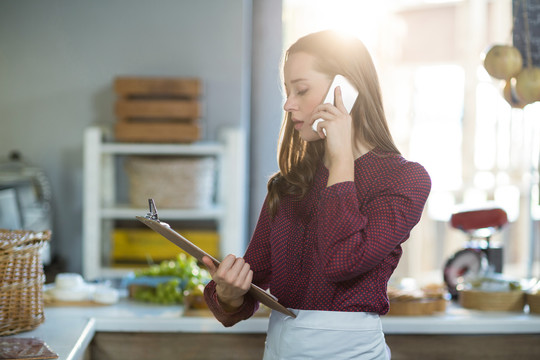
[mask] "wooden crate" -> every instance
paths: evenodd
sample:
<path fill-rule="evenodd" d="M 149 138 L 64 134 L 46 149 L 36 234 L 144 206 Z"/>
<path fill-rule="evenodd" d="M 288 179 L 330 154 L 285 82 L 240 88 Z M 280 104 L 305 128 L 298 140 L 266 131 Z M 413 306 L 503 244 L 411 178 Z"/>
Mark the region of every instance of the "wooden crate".
<path fill-rule="evenodd" d="M 188 120 L 185 122 L 192 122 L 189 120 L 198 119 L 201 115 L 200 105 L 197 101 L 189 100 L 154 100 L 150 101 L 146 100 L 118 100 L 116 103 L 116 113 L 117 119 L 127 120 L 132 119 L 140 121 L 156 122 L 165 121 L 173 122 L 176 120 Z"/>
<path fill-rule="evenodd" d="M 120 141 L 141 142 L 192 142 L 200 139 L 201 135 L 199 120 L 202 116 L 202 107 L 199 99 L 202 93 L 201 81 L 196 78 L 167 78 L 145 77 L 117 77 L 114 83 L 114 88 L 117 95 L 117 100 L 115 106 L 115 113 L 117 120 L 115 127 L 115 138 Z"/>
<path fill-rule="evenodd" d="M 202 84 L 198 78 L 169 78 L 147 77 L 119 77 L 115 79 L 114 87 L 116 94 L 125 98 L 141 96 L 144 97 L 159 96 L 164 97 L 168 96 L 173 97 L 196 98 L 202 95 Z"/>
<path fill-rule="evenodd" d="M 198 124 L 169 123 L 161 122 L 118 122 L 115 126 L 115 136 L 118 141 L 133 142 L 174 142 L 189 143 L 200 139 L 201 132 Z"/>

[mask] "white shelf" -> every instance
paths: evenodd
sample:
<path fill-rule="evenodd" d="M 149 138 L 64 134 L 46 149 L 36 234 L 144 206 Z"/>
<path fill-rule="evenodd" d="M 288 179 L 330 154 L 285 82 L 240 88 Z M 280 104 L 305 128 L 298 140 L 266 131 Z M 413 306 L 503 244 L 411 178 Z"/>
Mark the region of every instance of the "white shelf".
<path fill-rule="evenodd" d="M 134 268 L 126 267 L 120 267 L 102 266 L 99 273 L 101 278 L 106 278 L 110 279 L 115 278 L 122 278 L 126 276 L 134 271 Z"/>
<path fill-rule="evenodd" d="M 199 143 L 187 144 L 147 144 L 125 143 L 103 143 L 101 147 L 101 152 L 111 154 L 129 154 L 152 155 L 173 155 L 177 154 L 199 156 L 218 155 L 222 154 L 224 150 L 224 146 L 220 144 L 204 142 L 197 142 Z"/>
<path fill-rule="evenodd" d="M 187 144 L 116 143 L 105 140 L 105 129 L 98 127 L 91 127 L 85 130 L 84 145 L 84 195 L 83 218 L 83 276 L 89 280 L 123 276 L 131 269 L 110 267 L 110 234 L 114 227 L 114 220 L 132 220 L 137 223 L 136 216 L 145 216 L 148 212 L 148 208 L 137 208 L 118 202 L 115 188 L 118 169 L 115 160 L 116 156 L 135 155 L 215 156 L 218 164 L 217 175 L 216 201 L 213 207 L 198 209 L 161 209 L 157 203 L 159 218 L 165 221 L 211 221 L 215 222 L 219 237 L 220 252 L 222 256 L 231 253 L 241 255 L 245 252 L 247 227 L 245 222 L 247 211 L 246 141 L 243 131 L 236 129 L 225 129 L 221 134 L 220 142 L 199 142 Z"/>
<path fill-rule="evenodd" d="M 219 221 L 222 217 L 224 213 L 221 206 L 210 207 L 212 208 L 198 209 L 158 209 L 158 215 L 160 219 L 165 221 L 170 220 L 214 220 Z M 100 217 L 103 219 L 133 219 L 137 216 L 144 216 L 148 213 L 148 209 L 138 208 L 134 208 L 127 206 L 111 207 L 105 207 L 100 210 Z"/>

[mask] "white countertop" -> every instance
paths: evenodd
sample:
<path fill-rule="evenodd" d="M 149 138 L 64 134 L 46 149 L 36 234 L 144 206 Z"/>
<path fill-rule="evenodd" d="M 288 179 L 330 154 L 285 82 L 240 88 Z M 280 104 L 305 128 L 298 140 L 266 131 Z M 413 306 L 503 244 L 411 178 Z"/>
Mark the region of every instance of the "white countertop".
<path fill-rule="evenodd" d="M 96 332 L 152 332 L 229 333 L 266 333 L 268 319 L 264 317 L 257 317 L 241 322 L 230 328 L 223 327 L 218 321 L 211 317 L 185 317 L 181 306 L 158 306 L 139 303 L 123 299 L 120 303 L 108 306 L 78 307 L 45 307 L 45 322 L 32 331 L 12 335 L 18 337 L 35 337 L 43 339 L 59 356 L 59 360 L 79 360 Z M 520 313 L 484 312 L 467 310 L 450 305 L 445 313 L 428 316 L 387 316 L 382 318 L 383 327 L 385 334 L 516 334 L 521 333 L 540 334 L 540 315 Z"/>

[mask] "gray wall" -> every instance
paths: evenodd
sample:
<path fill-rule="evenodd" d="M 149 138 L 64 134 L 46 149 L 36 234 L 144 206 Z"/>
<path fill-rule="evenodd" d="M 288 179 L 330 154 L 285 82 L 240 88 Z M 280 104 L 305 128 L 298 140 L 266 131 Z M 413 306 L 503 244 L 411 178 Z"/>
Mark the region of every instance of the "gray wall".
<path fill-rule="evenodd" d="M 283 117 L 282 103 L 283 105 L 282 87 L 280 73 L 280 64 L 282 53 L 282 7 L 281 0 L 253 0 L 253 43 L 252 72 L 252 97 L 251 148 L 250 181 L 251 187 L 250 192 L 251 196 L 250 209 L 250 227 L 248 233 L 251 234 L 254 227 L 267 191 L 266 186 L 268 178 L 278 170 L 276 151 L 280 125 Z"/>
<path fill-rule="evenodd" d="M 281 1 L 245 0 L 132 0 L 98 1 L 50 0 L 36 1 L 28 0 L 0 1 L 0 158 L 4 159 L 12 148 L 20 150 L 28 161 L 41 166 L 50 178 L 53 188 L 55 203 L 53 251 L 68 260 L 68 271 L 81 271 L 82 187 L 82 137 L 84 129 L 94 123 L 112 123 L 114 98 L 111 85 L 114 77 L 119 75 L 194 76 L 202 78 L 205 84 L 205 99 L 204 138 L 215 139 L 221 126 L 236 125 L 253 132 L 254 156 L 251 164 L 257 170 L 250 177 L 258 186 L 249 193 L 260 192 L 259 188 L 275 161 L 275 144 L 281 114 L 275 114 L 281 105 L 279 90 L 275 85 L 278 64 L 272 60 L 281 53 Z M 263 22 L 271 18 L 271 31 L 255 26 L 257 36 L 271 38 L 270 57 L 257 59 L 258 68 L 265 71 L 266 61 L 274 63 L 262 81 L 256 81 L 254 116 L 251 120 L 251 97 L 252 19 Z M 257 214 L 264 194 L 257 194 L 253 197 Z M 262 42 L 254 41 L 257 47 L 252 52 L 268 51 Z M 265 98 L 272 103 L 272 111 L 266 111 Z M 271 82 L 269 93 L 262 89 L 265 82 Z M 275 116 L 275 128 L 268 119 Z M 262 130 L 256 125 L 260 121 L 264 125 Z M 246 226 L 252 226 L 247 218 Z"/>

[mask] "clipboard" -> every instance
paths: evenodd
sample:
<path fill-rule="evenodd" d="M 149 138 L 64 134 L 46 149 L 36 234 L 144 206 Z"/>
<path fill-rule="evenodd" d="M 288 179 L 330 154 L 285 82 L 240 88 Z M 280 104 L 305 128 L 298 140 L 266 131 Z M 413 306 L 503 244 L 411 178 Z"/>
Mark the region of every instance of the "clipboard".
<path fill-rule="evenodd" d="M 136 216 L 137 221 L 138 220 L 173 243 L 198 260 L 202 262 L 202 257 L 208 256 L 217 267 L 221 263 L 216 259 L 175 231 L 166 223 L 159 220 L 153 199 L 149 199 L 149 203 L 150 211 L 146 217 Z M 280 312 L 291 317 L 296 318 L 296 315 L 278 302 L 277 298 L 252 283 L 248 292 L 258 301 L 272 309 Z"/>

